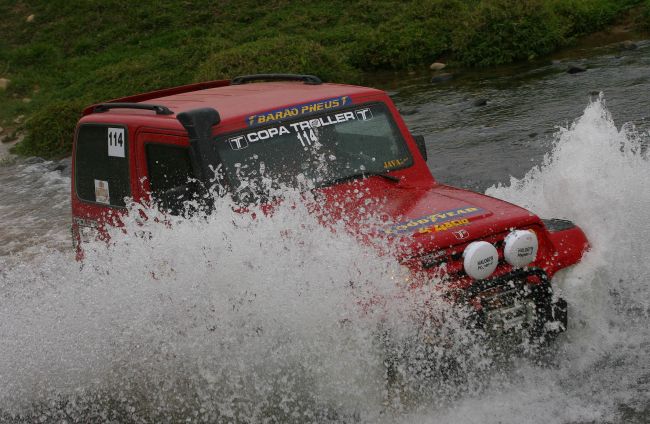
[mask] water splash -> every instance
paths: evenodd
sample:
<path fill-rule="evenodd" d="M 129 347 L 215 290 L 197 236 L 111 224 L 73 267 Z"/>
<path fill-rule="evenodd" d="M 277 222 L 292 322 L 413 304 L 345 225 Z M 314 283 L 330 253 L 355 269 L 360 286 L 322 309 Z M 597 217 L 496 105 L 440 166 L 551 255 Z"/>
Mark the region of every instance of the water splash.
<path fill-rule="evenodd" d="M 601 98 L 589 104 L 580 120 L 558 132 L 555 147 L 542 166 L 506 186 L 492 187 L 487 193 L 528 207 L 542 216 L 570 218 L 585 230 L 593 246 L 581 264 L 561 274 L 556 282 L 570 305 L 570 327 L 557 343 L 557 354 L 543 366 L 527 358 L 514 358 L 507 368 L 491 368 L 485 347 L 463 329 L 447 304 L 429 293 L 403 291 L 406 272 L 396 261 L 367 247 L 338 227 L 324 228 L 300 201 L 277 209 L 273 215 L 258 214 L 257 220 L 233 211 L 230 204 L 218 205 L 214 215 L 175 221 L 171 227 L 148 220 L 144 227 L 128 221 L 126 230 L 146 237 L 124 236 L 115 231 L 112 246 L 90 245 L 82 268 L 70 252 L 44 251 L 19 264 L 14 258 L 0 257 L 0 421 L 19 421 L 176 422 L 388 422 L 531 423 L 603 421 L 640 423 L 648 412 L 650 335 L 647 327 L 650 268 L 642 251 L 650 236 L 647 225 L 650 203 L 647 135 L 638 134 L 629 125 L 617 130 Z M 426 352 L 416 344 L 423 335 L 423 311 L 432 319 L 447 317 L 442 328 L 436 327 L 437 350 Z M 387 388 L 386 354 L 404 357 L 399 369 L 406 383 L 395 394 Z M 450 374 L 442 360 L 451 359 L 456 372 Z M 388 350 L 381 337 L 391 336 Z"/>
<path fill-rule="evenodd" d="M 650 338 L 648 323 L 650 315 L 650 263 L 643 251 L 650 238 L 650 190 L 646 187 L 650 177 L 650 164 L 647 153 L 648 134 L 638 134 L 632 126 L 616 127 L 602 97 L 589 103 L 583 115 L 569 127 L 559 129 L 553 149 L 540 167 L 533 169 L 521 180 L 511 179 L 509 186 L 490 187 L 486 193 L 524 206 L 544 217 L 569 218 L 584 229 L 591 243 L 591 250 L 579 265 L 558 275 L 556 282 L 570 306 L 568 332 L 562 336 L 554 366 L 545 367 L 524 363 L 505 374 L 480 396 L 461 399 L 446 413 L 438 415 L 440 422 L 482 423 L 487 422 L 516 423 L 522 420 L 533 423 L 614 422 L 645 422 L 650 412 Z M 413 418 L 413 422 L 430 422 L 431 412 Z"/>
<path fill-rule="evenodd" d="M 168 225 L 155 221 L 156 210 L 145 210 L 150 218 L 143 226 L 127 218 L 125 236 L 120 229 L 113 229 L 110 247 L 98 242 L 86 246 L 84 264 L 75 263 L 70 253 L 54 252 L 2 271 L 1 277 L 0 338 L 1 376 L 0 404 L 6 413 L 29 417 L 96 419 L 113 416 L 120 421 L 140 422 L 194 419 L 202 421 L 271 422 L 339 421 L 345 415 L 368 421 L 379 416 L 387 400 L 386 346 L 381 342 L 387 333 L 403 355 L 405 343 L 417 340 L 423 309 L 450 314 L 447 302 L 437 300 L 430 289 L 426 305 L 420 293 L 406 291 L 408 272 L 395 261 L 358 242 L 340 226 L 324 227 L 308 210 L 308 204 L 288 200 L 270 215 L 255 210 L 256 218 L 234 211 L 233 205 L 222 201 L 211 215 L 174 220 Z M 445 328 L 450 330 L 459 325 L 451 319 Z"/>

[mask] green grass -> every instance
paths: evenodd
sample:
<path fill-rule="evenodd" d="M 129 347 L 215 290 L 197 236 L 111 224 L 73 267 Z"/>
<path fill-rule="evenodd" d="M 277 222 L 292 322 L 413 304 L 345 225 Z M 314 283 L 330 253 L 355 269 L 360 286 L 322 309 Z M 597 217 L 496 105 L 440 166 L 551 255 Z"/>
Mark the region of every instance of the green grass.
<path fill-rule="evenodd" d="M 353 0 L 313 1 L 191 0 L 180 1 L 124 0 L 0 0 L 0 76 L 12 79 L 8 90 L 0 92 L 0 126 L 10 128 L 18 115 L 26 115 L 27 138 L 15 149 L 20 154 L 59 157 L 69 153 L 74 125 L 82 105 L 146 91 L 204 80 L 226 78 L 239 74 L 269 72 L 316 73 L 328 81 L 359 83 L 365 72 L 381 69 L 425 68 L 433 61 L 442 58 L 460 66 L 490 66 L 534 58 L 570 43 L 575 37 L 601 29 L 630 7 L 645 2 L 644 16 L 650 18 L 650 0 Z M 640 25 L 647 25 L 650 20 L 641 18 Z M 33 14 L 33 23 L 25 20 Z"/>
<path fill-rule="evenodd" d="M 650 0 L 645 0 L 642 7 L 641 12 L 638 17 L 636 22 L 639 28 L 645 31 L 650 31 Z"/>
<path fill-rule="evenodd" d="M 280 73 L 284 72 L 295 73 L 317 74 L 326 80 L 334 80 L 353 81 L 358 80 L 358 72 L 348 62 L 345 56 L 325 47 L 319 43 L 299 36 L 279 36 L 270 38 L 256 40 L 220 50 L 208 56 L 198 68 L 194 78 L 199 81 L 219 79 L 226 79 L 236 75 L 250 73 L 254 69 L 259 69 L 271 73 Z M 251 57 L 256 63 L 251 63 Z"/>

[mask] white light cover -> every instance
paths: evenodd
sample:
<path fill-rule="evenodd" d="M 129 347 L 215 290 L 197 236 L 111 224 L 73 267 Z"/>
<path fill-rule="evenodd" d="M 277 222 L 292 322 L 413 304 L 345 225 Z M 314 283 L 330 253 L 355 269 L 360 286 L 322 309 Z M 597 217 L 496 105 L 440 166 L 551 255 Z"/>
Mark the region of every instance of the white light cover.
<path fill-rule="evenodd" d="M 464 268 L 467 274 L 471 277 L 478 280 L 486 278 L 494 272 L 498 264 L 498 250 L 491 244 L 484 241 L 476 241 L 469 244 L 465 249 L 463 253 L 464 261 Z"/>
<path fill-rule="evenodd" d="M 537 255 L 538 247 L 538 240 L 534 232 L 527 230 L 514 230 L 505 238 L 504 257 L 508 263 L 515 267 L 523 267 L 534 261 Z"/>

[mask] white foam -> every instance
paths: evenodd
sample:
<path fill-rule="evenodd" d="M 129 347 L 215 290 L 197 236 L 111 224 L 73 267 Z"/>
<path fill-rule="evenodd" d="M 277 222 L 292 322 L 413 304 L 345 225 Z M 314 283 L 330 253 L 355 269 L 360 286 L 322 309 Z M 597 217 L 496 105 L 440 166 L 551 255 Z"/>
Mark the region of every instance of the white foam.
<path fill-rule="evenodd" d="M 309 206 L 293 198 L 268 216 L 256 210 L 257 219 L 233 211 L 231 204 L 221 203 L 213 215 L 173 222 L 170 228 L 151 219 L 142 227 L 127 221 L 127 237 L 114 230 L 111 249 L 99 243 L 89 248 L 82 269 L 70 253 L 45 249 L 20 265 L 0 256 L 0 413 L 25 413 L 48 420 L 147 421 L 179 420 L 214 421 L 218 415 L 252 423 L 274 418 L 282 422 L 362 421 L 367 422 L 549 423 L 621 420 L 623 408 L 641 411 L 647 404 L 650 338 L 648 331 L 649 267 L 644 250 L 649 239 L 650 167 L 642 147 L 647 140 L 629 128 L 616 129 L 601 99 L 590 104 L 578 121 L 558 133 L 556 145 L 542 167 L 530 171 L 522 180 L 489 189 L 487 193 L 528 207 L 545 217 L 568 217 L 585 229 L 593 247 L 582 263 L 561 275 L 557 283 L 570 305 L 570 329 L 560 340 L 555 366 L 541 366 L 521 358 L 509 369 L 484 372 L 489 365 L 483 346 L 466 334 L 429 287 L 413 292 L 404 291 L 405 271 L 391 257 L 381 256 L 338 227 L 324 228 L 308 210 Z M 412 358 L 404 363 L 404 374 L 412 376 L 405 393 L 385 394 L 385 350 L 378 341 L 378 333 L 391 332 L 395 353 L 418 356 L 407 349 L 427 316 L 438 319 L 447 316 L 446 325 L 433 334 L 440 340 L 437 353 L 458 358 L 461 379 L 441 381 L 434 367 Z M 136 231 L 148 231 L 150 237 L 132 237 Z"/>
<path fill-rule="evenodd" d="M 478 396 L 462 398 L 445 412 L 435 411 L 438 422 L 483 423 L 487 422 L 516 423 L 641 421 L 650 404 L 650 321 L 650 264 L 644 251 L 650 238 L 650 192 L 647 185 L 650 180 L 650 164 L 646 153 L 648 134 L 637 134 L 632 126 L 616 127 L 601 97 L 589 104 L 583 115 L 570 126 L 559 130 L 553 150 L 546 158 L 542 166 L 532 170 L 521 180 L 511 179 L 509 186 L 490 187 L 486 193 L 524 206 L 544 217 L 568 218 L 583 228 L 591 242 L 591 250 L 580 264 L 562 273 L 556 281 L 569 304 L 569 330 L 561 339 L 556 367 L 541 367 L 526 363 L 521 365 Z M 427 411 L 412 417 L 412 422 L 430 422 L 433 412 Z"/>
<path fill-rule="evenodd" d="M 185 409 L 192 411 L 203 409 L 209 417 L 239 415 L 257 422 L 258 417 L 289 414 L 318 414 L 331 409 L 341 414 L 377 415 L 381 411 L 385 387 L 384 352 L 377 342 L 380 328 L 392 328 L 396 340 L 410 337 L 424 298 L 405 293 L 407 273 L 397 262 L 361 244 L 339 226 L 324 228 L 302 202 L 287 201 L 268 216 L 255 209 L 256 218 L 234 211 L 232 205 L 222 202 L 211 216 L 175 220 L 170 226 L 155 222 L 156 211 L 144 209 L 150 218 L 143 227 L 128 219 L 124 236 L 119 229 L 113 230 L 110 249 L 101 242 L 87 247 L 83 266 L 73 260 L 71 253 L 51 252 L 6 270 L 1 274 L 0 345 L 0 404 L 5 411 L 26 413 L 33 405 L 47 405 L 58 398 L 72 398 L 81 403 L 132 405 L 153 410 L 148 417 L 164 416 Z M 72 407 L 75 413 L 87 418 L 83 409 Z M 133 233 L 145 231 L 146 237 L 133 237 Z M 435 299 L 426 308 L 435 310 Z"/>

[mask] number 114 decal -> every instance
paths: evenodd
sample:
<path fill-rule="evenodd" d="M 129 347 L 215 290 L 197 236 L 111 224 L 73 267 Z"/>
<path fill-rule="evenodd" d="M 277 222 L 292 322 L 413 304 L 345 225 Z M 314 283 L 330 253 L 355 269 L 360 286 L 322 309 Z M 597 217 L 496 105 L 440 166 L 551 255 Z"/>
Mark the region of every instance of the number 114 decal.
<path fill-rule="evenodd" d="M 300 131 L 297 132 L 297 136 L 302 146 L 305 147 L 311 146 L 319 140 L 316 136 L 315 132 L 311 129 L 307 130 L 309 131 L 302 131 L 302 135 Z"/>
<path fill-rule="evenodd" d="M 118 157 L 125 158 L 125 136 L 123 128 L 108 128 L 108 156 Z"/>

